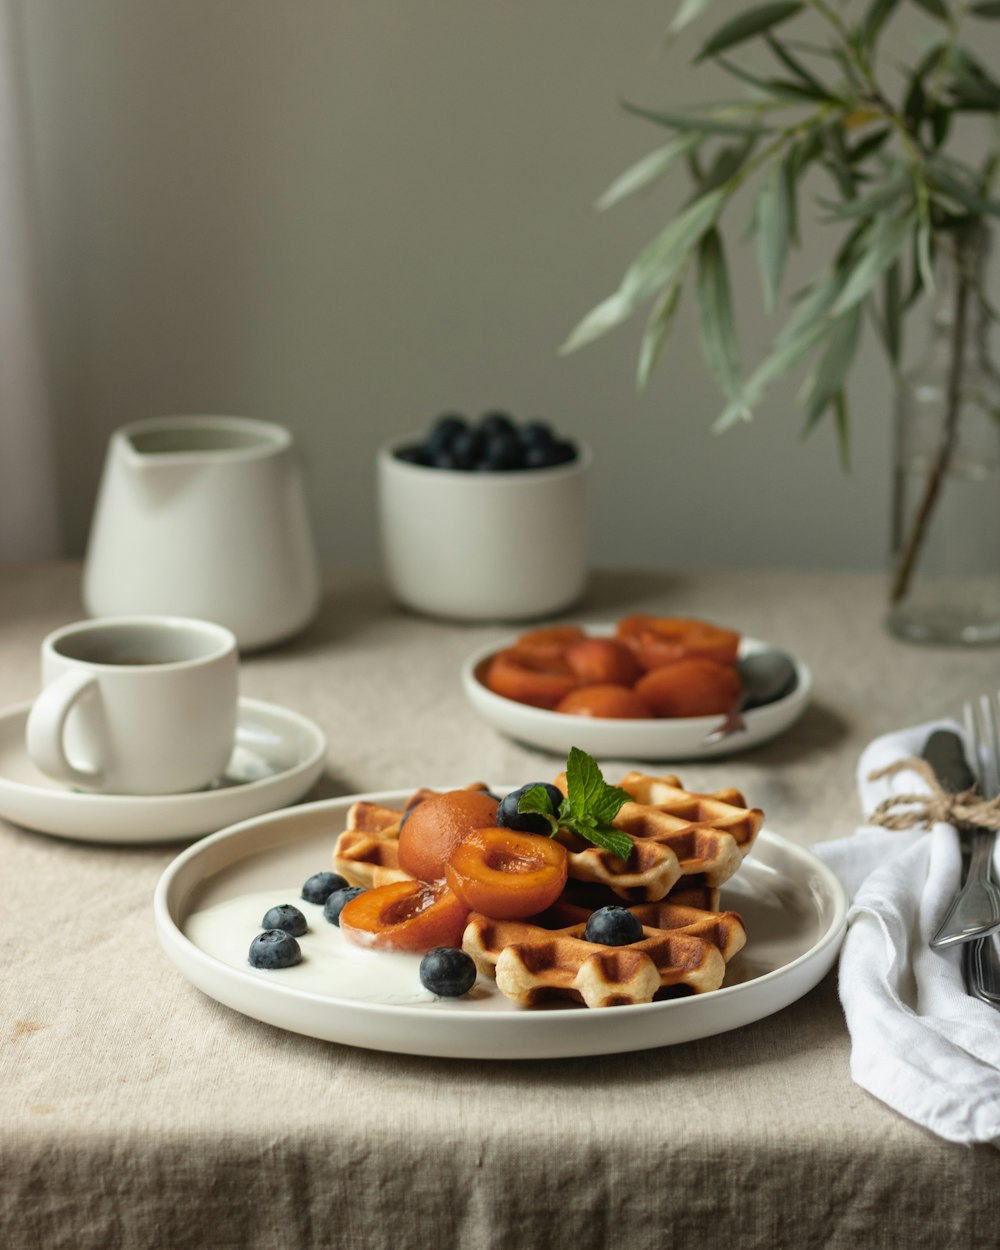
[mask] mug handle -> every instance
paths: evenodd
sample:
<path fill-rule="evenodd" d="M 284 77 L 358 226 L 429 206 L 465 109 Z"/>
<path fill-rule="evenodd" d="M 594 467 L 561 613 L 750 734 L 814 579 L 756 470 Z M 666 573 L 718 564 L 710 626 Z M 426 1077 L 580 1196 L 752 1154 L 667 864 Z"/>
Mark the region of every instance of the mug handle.
<path fill-rule="evenodd" d="M 68 670 L 43 689 L 31 708 L 27 721 L 26 742 L 28 753 L 38 768 L 52 778 L 68 783 L 93 788 L 102 785 L 103 775 L 100 770 L 83 769 L 72 764 L 66 755 L 63 741 L 67 717 L 79 699 L 97 683 L 95 676 L 83 670 Z"/>

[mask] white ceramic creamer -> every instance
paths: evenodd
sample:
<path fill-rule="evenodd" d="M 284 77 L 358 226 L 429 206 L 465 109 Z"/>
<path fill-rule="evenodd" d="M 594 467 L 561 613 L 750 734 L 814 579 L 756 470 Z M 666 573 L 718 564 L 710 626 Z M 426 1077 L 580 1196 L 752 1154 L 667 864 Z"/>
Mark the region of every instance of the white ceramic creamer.
<path fill-rule="evenodd" d="M 116 430 L 108 448 L 84 565 L 83 598 L 89 615 L 167 614 L 211 620 L 230 628 L 243 650 L 265 646 L 293 635 L 311 620 L 319 605 L 321 591 L 319 569 L 290 433 L 278 425 L 244 418 L 208 415 L 147 418 Z"/>

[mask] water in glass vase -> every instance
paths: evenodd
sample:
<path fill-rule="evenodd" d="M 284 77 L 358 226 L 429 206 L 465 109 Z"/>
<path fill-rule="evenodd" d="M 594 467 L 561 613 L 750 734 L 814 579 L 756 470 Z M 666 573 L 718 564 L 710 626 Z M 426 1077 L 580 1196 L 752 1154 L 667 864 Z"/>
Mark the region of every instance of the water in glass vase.
<path fill-rule="evenodd" d="M 979 230 L 957 237 L 952 247 L 942 247 L 930 336 L 918 363 L 899 378 L 896 412 L 892 564 L 888 628 L 899 637 L 914 642 L 965 645 L 1000 643 L 1000 375 L 989 357 L 987 334 L 989 320 L 979 294 L 985 267 L 985 238 Z"/>
<path fill-rule="evenodd" d="M 927 525 L 920 551 L 905 595 L 890 608 L 889 626 L 897 636 L 916 642 L 951 644 L 988 644 L 1000 642 L 1000 464 L 971 463 L 954 463 L 941 484 L 934 508 L 933 522 Z M 927 460 L 897 469 L 896 492 L 906 531 L 910 533 L 934 465 Z"/>

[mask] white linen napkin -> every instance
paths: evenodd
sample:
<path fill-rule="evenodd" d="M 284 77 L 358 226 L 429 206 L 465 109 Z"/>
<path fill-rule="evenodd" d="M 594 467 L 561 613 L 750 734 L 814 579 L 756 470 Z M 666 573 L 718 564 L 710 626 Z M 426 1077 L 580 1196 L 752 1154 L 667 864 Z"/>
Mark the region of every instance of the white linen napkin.
<path fill-rule="evenodd" d="M 862 824 L 852 837 L 813 846 L 812 850 L 836 872 L 852 900 L 839 969 L 840 995 L 852 1040 L 851 1073 L 856 1083 L 898 1112 L 949 1141 L 964 1143 L 990 1142 L 1000 1147 L 1000 1011 L 965 993 L 959 947 L 937 952 L 928 946 L 959 885 L 962 853 L 955 828 L 939 823 L 928 830 L 920 826 L 903 832 Z M 937 728 L 961 729 L 951 722 L 934 722 L 877 738 L 863 751 L 857 777 L 862 811 L 867 815 L 888 795 L 927 792 L 926 782 L 911 769 L 873 782 L 870 773 L 905 757 L 919 756 L 930 733 Z"/>

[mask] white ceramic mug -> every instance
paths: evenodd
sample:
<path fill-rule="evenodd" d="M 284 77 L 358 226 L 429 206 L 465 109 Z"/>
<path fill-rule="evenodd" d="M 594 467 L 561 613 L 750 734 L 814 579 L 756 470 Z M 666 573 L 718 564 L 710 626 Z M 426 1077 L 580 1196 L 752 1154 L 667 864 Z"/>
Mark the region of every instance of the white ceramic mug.
<path fill-rule="evenodd" d="M 38 768 L 52 778 L 86 790 L 127 794 L 169 794 L 201 789 L 221 775 L 234 749 L 238 696 L 237 642 L 231 631 L 210 621 L 162 616 L 134 616 L 80 622 L 55 630 L 41 644 L 42 689 L 29 714 L 26 733 L 28 753 Z"/>
<path fill-rule="evenodd" d="M 421 440 L 412 435 L 380 448 L 377 458 L 377 496 L 383 559 L 390 588 L 402 604 L 430 615 L 470 621 L 512 621 L 543 617 L 569 608 L 583 593 L 588 571 L 588 523 L 585 485 L 592 458 L 588 448 L 580 443 L 576 460 L 556 467 L 491 473 L 448 470 L 418 465 L 398 459 L 393 452 Z"/>

